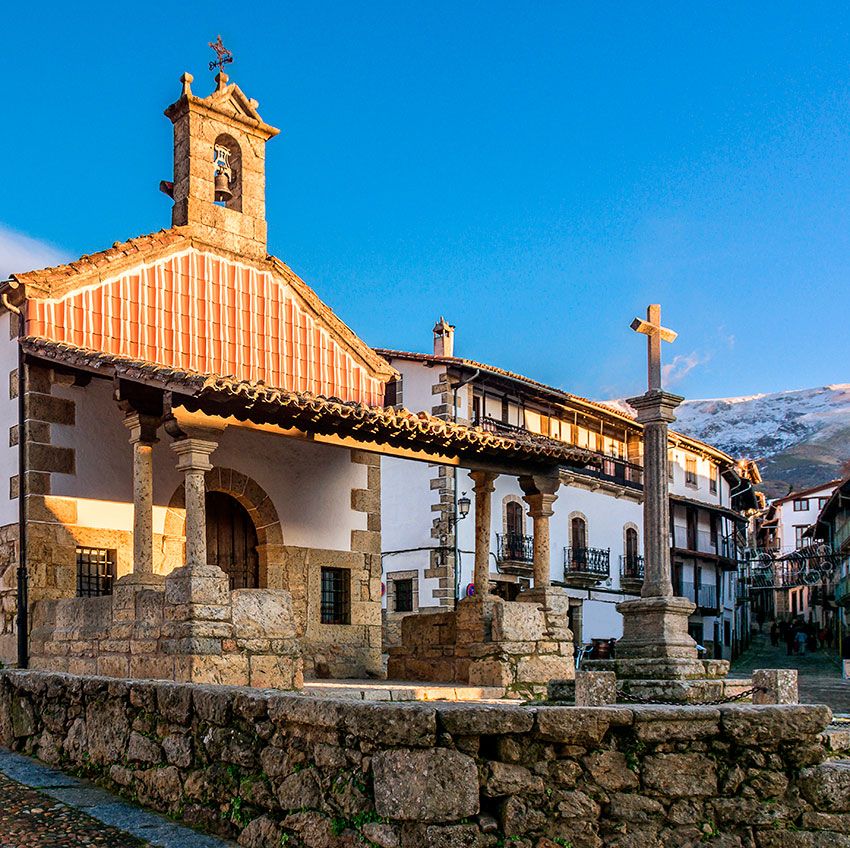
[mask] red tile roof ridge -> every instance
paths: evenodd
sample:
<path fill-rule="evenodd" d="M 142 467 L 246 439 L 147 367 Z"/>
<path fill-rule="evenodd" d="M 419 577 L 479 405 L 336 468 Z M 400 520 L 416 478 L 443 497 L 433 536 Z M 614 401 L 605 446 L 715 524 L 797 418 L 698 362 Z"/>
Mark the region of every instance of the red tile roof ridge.
<path fill-rule="evenodd" d="M 374 348 L 378 354 L 389 359 L 396 358 L 450 365 L 459 365 L 469 368 L 485 370 L 493 374 L 524 383 L 570 401 L 585 404 L 629 423 L 637 428 L 642 429 L 634 414 L 605 403 L 592 400 L 540 382 L 520 374 L 495 366 L 462 357 L 451 357 L 382 348 Z M 673 439 L 709 452 L 730 465 L 737 464 L 732 456 L 705 442 L 669 429 L 669 434 Z"/>

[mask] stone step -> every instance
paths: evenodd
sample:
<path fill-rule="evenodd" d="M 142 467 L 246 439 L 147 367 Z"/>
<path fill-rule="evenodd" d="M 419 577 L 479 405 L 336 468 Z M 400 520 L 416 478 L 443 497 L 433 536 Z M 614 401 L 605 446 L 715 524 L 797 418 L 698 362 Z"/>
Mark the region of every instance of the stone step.
<path fill-rule="evenodd" d="M 822 735 L 825 745 L 830 751 L 837 752 L 850 752 L 850 724 L 845 725 L 833 725 L 828 727 Z"/>
<path fill-rule="evenodd" d="M 316 696 L 365 701 L 388 701 L 399 702 L 422 701 L 495 701 L 505 697 L 506 692 L 504 687 L 488 687 L 422 682 L 386 681 L 364 680 L 307 680 L 302 693 Z"/>

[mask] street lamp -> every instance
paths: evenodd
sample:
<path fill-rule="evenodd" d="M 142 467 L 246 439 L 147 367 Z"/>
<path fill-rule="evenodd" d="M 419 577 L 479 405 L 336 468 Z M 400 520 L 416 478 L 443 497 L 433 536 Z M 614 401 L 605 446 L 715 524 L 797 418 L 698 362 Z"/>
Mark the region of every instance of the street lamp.
<path fill-rule="evenodd" d="M 458 510 L 458 520 L 462 520 L 466 518 L 469 513 L 471 501 L 466 492 L 464 492 L 457 502 Z"/>

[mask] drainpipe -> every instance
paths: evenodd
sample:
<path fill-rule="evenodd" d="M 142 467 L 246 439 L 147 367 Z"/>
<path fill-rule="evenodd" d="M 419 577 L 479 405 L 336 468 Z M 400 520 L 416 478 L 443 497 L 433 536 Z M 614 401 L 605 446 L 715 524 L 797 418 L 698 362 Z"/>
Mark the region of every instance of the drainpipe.
<path fill-rule="evenodd" d="M 454 606 L 457 607 L 459 590 L 459 580 L 460 576 L 459 559 L 460 553 L 458 541 L 458 514 L 457 467 L 456 464 L 453 468 L 453 516 L 452 520 L 454 547 L 453 557 L 454 561 Z M 453 423 L 457 423 L 457 400 L 458 390 L 475 380 L 480 374 L 480 369 L 476 369 L 471 375 L 453 386 L 453 394 L 452 417 Z"/>
<path fill-rule="evenodd" d="M 28 639 L 29 624 L 28 617 L 28 587 L 27 550 L 27 502 L 25 484 L 27 478 L 26 459 L 25 398 L 24 354 L 20 342 L 24 335 L 24 317 L 21 310 L 9 301 L 8 294 L 4 292 L 0 298 L 4 307 L 18 316 L 18 363 L 17 367 L 18 411 L 18 487 L 19 513 L 19 561 L 17 571 L 17 653 L 18 667 L 24 669 L 29 666 Z"/>

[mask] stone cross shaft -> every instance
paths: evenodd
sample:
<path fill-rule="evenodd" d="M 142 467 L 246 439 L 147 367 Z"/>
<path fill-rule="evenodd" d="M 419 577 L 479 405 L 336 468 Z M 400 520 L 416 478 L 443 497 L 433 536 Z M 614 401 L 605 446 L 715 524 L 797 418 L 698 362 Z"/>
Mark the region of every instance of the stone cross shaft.
<path fill-rule="evenodd" d="M 628 401 L 637 411 L 637 419 L 643 426 L 644 504 L 644 539 L 645 573 L 642 597 L 668 597 L 673 595 L 671 576 L 669 530 L 668 455 L 668 424 L 674 420 L 673 411 L 683 398 L 663 391 L 661 383 L 661 341 L 673 342 L 678 334 L 661 326 L 661 308 L 657 303 L 647 307 L 647 320 L 635 319 L 631 325 L 632 329 L 648 336 L 648 391 L 643 395 Z"/>
<path fill-rule="evenodd" d="M 648 391 L 654 391 L 661 390 L 661 341 L 672 342 L 677 338 L 677 333 L 661 325 L 661 308 L 659 304 L 650 304 L 647 309 L 647 316 L 646 320 L 635 318 L 630 325 L 632 329 L 647 336 L 648 360 Z"/>

